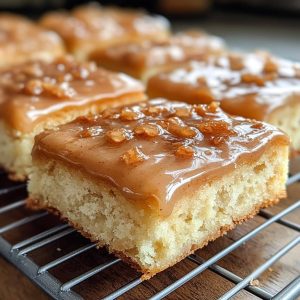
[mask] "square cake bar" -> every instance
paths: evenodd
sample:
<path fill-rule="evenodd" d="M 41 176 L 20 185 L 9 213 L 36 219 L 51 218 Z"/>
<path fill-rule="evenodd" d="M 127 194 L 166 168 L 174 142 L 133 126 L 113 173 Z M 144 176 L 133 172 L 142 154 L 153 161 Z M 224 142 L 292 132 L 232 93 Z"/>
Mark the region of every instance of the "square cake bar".
<path fill-rule="evenodd" d="M 43 26 L 58 33 L 63 39 L 68 50 L 78 59 L 83 60 L 87 59 L 90 52 L 97 49 L 111 46 L 117 44 L 127 42 L 140 42 L 146 40 L 158 40 L 165 39 L 170 33 L 170 25 L 168 21 L 161 16 L 153 16 L 147 15 L 144 11 L 106 7 L 106 8 L 93 3 L 78 7 L 69 12 L 50 12 L 41 18 L 40 23 Z"/>
<path fill-rule="evenodd" d="M 69 57 L 58 59 L 50 63 L 38 61 L 22 64 L 0 72 L 0 165 L 12 174 L 12 179 L 24 180 L 28 174 L 31 163 L 31 151 L 35 135 L 45 129 L 53 128 L 57 125 L 68 122 L 81 115 L 99 112 L 109 106 L 124 105 L 145 100 L 144 88 L 141 83 L 124 74 L 111 72 L 99 68 L 93 63 L 78 63 Z"/>
<path fill-rule="evenodd" d="M 205 62 L 191 62 L 187 66 L 153 76 L 148 82 L 147 92 L 152 97 L 164 97 L 171 100 L 179 100 L 194 104 L 204 103 L 208 103 L 212 101 L 219 101 L 222 109 L 230 114 L 236 115 L 263 121 L 270 123 L 278 127 L 284 131 L 291 137 L 293 149 L 298 152 L 300 151 L 300 64 L 274 57 L 264 52 L 249 54 L 231 54 L 211 59 Z"/>
<path fill-rule="evenodd" d="M 265 123 L 226 115 L 214 102 L 209 105 L 190 105 L 179 102 L 171 102 L 161 99 L 156 99 L 136 105 L 106 110 L 101 114 L 91 117 L 81 117 L 54 130 L 45 131 L 36 137 L 32 154 L 33 160 L 33 168 L 30 177 L 28 206 L 33 209 L 46 209 L 59 215 L 66 220 L 85 236 L 131 264 L 144 274 L 144 278 L 148 278 L 174 264 L 223 234 L 240 222 L 253 216 L 260 208 L 273 204 L 286 195 L 285 184 L 287 177 L 289 146 L 288 137 L 278 129 Z"/>
<path fill-rule="evenodd" d="M 50 61 L 64 54 L 65 52 L 63 42 L 59 36 L 55 33 L 38 26 L 28 19 L 17 15 L 5 13 L 0 13 L 0 30 L 1 34 L 0 49 L 0 66 L 1 68 L 26 62 L 27 61 L 35 59 Z"/>
<path fill-rule="evenodd" d="M 147 78 L 163 70 L 177 67 L 191 60 L 204 60 L 213 55 L 219 55 L 225 52 L 225 45 L 222 39 L 217 37 L 208 35 L 203 32 L 189 30 L 191 31 L 180 32 L 171 36 L 163 41 L 151 41 L 147 40 L 142 43 L 130 43 L 118 45 L 103 49 L 96 50 L 90 54 L 90 59 L 96 61 L 98 65 L 102 66 L 111 70 L 124 72 L 132 76 L 146 81 Z"/>

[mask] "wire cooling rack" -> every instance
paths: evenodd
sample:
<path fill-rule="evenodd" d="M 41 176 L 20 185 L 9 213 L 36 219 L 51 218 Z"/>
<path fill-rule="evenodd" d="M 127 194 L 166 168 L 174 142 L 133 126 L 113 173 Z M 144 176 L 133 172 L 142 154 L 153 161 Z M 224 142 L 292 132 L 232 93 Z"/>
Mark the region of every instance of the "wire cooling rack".
<path fill-rule="evenodd" d="M 126 299 L 149 298 L 154 300 L 166 297 L 174 298 L 178 289 L 201 275 L 206 271 L 210 271 L 230 283 L 229 288 L 216 298 L 229 299 L 239 293 L 244 292 L 248 295 L 262 299 L 296 299 L 300 294 L 300 278 L 299 267 L 293 278 L 284 284 L 279 290 L 275 292 L 260 286 L 253 285 L 253 281 L 300 244 L 300 200 L 292 201 L 288 206 L 275 213 L 271 213 L 267 210 L 261 211 L 258 218 L 264 220 L 256 226 L 210 257 L 205 259 L 197 252 L 184 260 L 192 264 L 193 268 L 183 272 L 179 277 L 169 275 L 170 279 L 162 288 L 151 293 L 137 294 L 134 298 L 125 296 L 144 284 L 147 290 L 147 282 L 142 282 L 138 273 L 130 273 L 131 268 L 122 263 L 119 259 L 109 255 L 103 250 L 95 250 L 96 246 L 78 235 L 74 229 L 50 216 L 47 212 L 28 212 L 25 207 L 26 185 L 9 181 L 3 171 L 0 178 L 0 253 L 51 296 L 56 299 L 86 299 L 81 294 L 82 288 L 77 287 L 103 273 L 105 279 L 92 281 L 93 290 L 103 290 L 102 296 L 89 299 L 115 299 L 122 296 Z M 221 266 L 220 261 L 260 234 L 264 234 L 268 228 L 276 223 L 284 228 L 293 232 L 293 238 L 286 243 L 284 239 L 279 238 L 280 247 L 269 257 L 265 259 L 247 275 L 242 277 L 227 268 Z M 125 278 L 121 284 L 115 285 L 115 281 L 120 275 L 107 279 L 115 270 L 115 266 L 120 265 Z M 300 168 L 290 175 L 287 183 L 288 187 L 299 184 L 300 176 Z M 188 287 L 192 293 L 191 298 L 206 298 L 205 294 L 200 295 L 193 291 L 193 285 Z M 112 289 L 104 290 L 104 283 L 108 280 L 112 281 Z M 285 217 L 291 214 L 295 215 L 296 222 L 292 221 Z M 64 249 L 60 249 L 56 244 L 65 241 Z M 89 253 L 93 248 L 96 253 L 92 260 Z M 56 273 L 52 271 L 64 265 L 61 272 Z M 60 274 L 68 274 L 67 279 Z M 73 236 L 71 241 L 67 241 L 70 236 Z M 258 247 L 256 252 L 261 251 Z M 91 260 L 95 265 L 91 265 Z M 152 289 L 149 284 L 148 289 Z"/>

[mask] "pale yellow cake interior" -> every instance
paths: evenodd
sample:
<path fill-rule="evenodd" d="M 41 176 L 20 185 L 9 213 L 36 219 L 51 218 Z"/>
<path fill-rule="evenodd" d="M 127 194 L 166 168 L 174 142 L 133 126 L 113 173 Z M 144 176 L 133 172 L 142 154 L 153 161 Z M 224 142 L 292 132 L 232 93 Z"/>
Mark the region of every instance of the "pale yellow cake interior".
<path fill-rule="evenodd" d="M 283 131 L 290 137 L 292 149 L 300 153 L 300 102 L 299 100 L 297 104 L 296 100 L 295 103 L 283 106 L 273 112 L 267 117 L 266 122 L 270 123 Z M 300 100 L 300 94 L 294 97 L 296 97 Z"/>
<path fill-rule="evenodd" d="M 175 263 L 198 248 L 204 246 L 208 241 L 216 238 L 234 226 L 234 224 L 251 216 L 260 208 L 276 202 L 280 198 L 285 196 L 285 184 L 287 177 L 289 147 L 276 144 L 267 149 L 263 155 L 258 160 L 237 165 L 235 170 L 216 180 L 199 185 L 198 191 L 188 194 L 177 202 L 170 216 L 166 217 L 160 216 L 157 211 L 141 208 L 122 196 L 118 190 L 109 184 L 91 177 L 86 174 L 63 163 L 52 159 L 39 157 L 34 160 L 33 172 L 30 177 L 29 188 L 30 198 L 28 202 L 29 206 L 39 208 L 54 208 L 76 228 L 101 246 L 106 245 L 110 251 L 115 253 L 135 264 L 145 274 L 145 278 L 149 277 Z"/>

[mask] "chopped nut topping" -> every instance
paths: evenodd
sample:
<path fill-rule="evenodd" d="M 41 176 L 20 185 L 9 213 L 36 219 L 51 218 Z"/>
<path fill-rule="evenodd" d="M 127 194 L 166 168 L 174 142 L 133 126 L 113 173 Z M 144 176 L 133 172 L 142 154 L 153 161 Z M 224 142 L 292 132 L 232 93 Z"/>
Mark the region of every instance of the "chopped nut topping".
<path fill-rule="evenodd" d="M 177 117 L 173 117 L 168 119 L 168 125 L 167 129 L 168 131 L 176 136 L 186 138 L 192 138 L 196 135 L 196 131 L 193 128 L 186 125 L 185 124 L 182 120 Z"/>
<path fill-rule="evenodd" d="M 103 132 L 103 128 L 102 130 L 101 126 L 92 126 L 94 127 L 89 127 L 83 130 L 80 134 L 81 137 L 86 138 L 98 136 Z"/>
<path fill-rule="evenodd" d="M 270 58 L 266 60 L 263 70 L 263 72 L 268 73 L 277 73 L 278 69 L 278 65 L 273 61 Z"/>
<path fill-rule="evenodd" d="M 90 73 L 87 69 L 81 66 L 74 68 L 71 72 L 72 76 L 77 79 L 85 79 L 89 77 Z"/>
<path fill-rule="evenodd" d="M 206 106 L 202 104 L 198 104 L 200 105 L 195 105 L 194 108 L 196 113 L 200 116 L 204 117 L 206 113 Z"/>
<path fill-rule="evenodd" d="M 154 124 L 144 124 L 140 125 L 139 124 L 136 128 L 135 126 L 134 132 L 138 135 L 144 135 L 150 137 L 154 137 L 159 135 L 160 134 L 160 130 L 158 126 Z"/>
<path fill-rule="evenodd" d="M 256 122 L 256 124 L 255 122 L 252 126 L 251 124 L 251 128 L 259 129 L 263 128 L 263 124 L 261 123 Z"/>
<path fill-rule="evenodd" d="M 235 54 L 231 54 L 229 55 L 228 56 L 229 61 L 230 65 L 230 68 L 233 70 L 242 70 L 244 68 L 244 64 L 242 56 Z"/>
<path fill-rule="evenodd" d="M 252 84 L 252 83 L 257 85 L 258 86 L 264 86 L 265 84 L 265 83 L 264 79 L 260 76 L 254 74 L 246 73 L 241 75 L 241 80 L 243 83 Z"/>
<path fill-rule="evenodd" d="M 185 124 L 179 117 L 170 117 L 169 119 L 168 117 L 168 122 L 171 124 L 182 126 L 186 125 Z"/>
<path fill-rule="evenodd" d="M 80 116 L 76 118 L 76 122 L 77 121 L 81 123 L 87 124 L 91 122 L 92 121 L 91 117 L 84 116 Z"/>
<path fill-rule="evenodd" d="M 30 80 L 26 83 L 25 84 L 23 90 L 26 94 L 33 95 L 35 96 L 43 94 L 47 94 L 55 96 L 59 98 L 71 98 L 76 93 L 73 88 L 72 88 L 65 82 L 62 83 L 58 85 L 54 82 L 52 83 L 50 79 L 44 78 L 43 80 L 35 79 Z"/>
<path fill-rule="evenodd" d="M 157 123 L 159 126 L 166 130 L 168 130 L 169 123 L 167 121 L 163 120 L 158 120 Z"/>
<path fill-rule="evenodd" d="M 220 105 L 220 103 L 218 102 L 211 102 L 207 107 L 207 111 L 211 113 L 215 113 L 219 107 Z"/>
<path fill-rule="evenodd" d="M 40 95 L 43 91 L 43 85 L 42 81 L 37 79 L 33 79 L 33 80 L 28 81 L 26 85 L 24 87 L 24 91 L 29 94 L 34 95 Z"/>
<path fill-rule="evenodd" d="M 75 79 L 79 80 L 88 79 L 90 73 L 96 70 L 95 64 L 91 63 L 83 63 L 79 64 L 70 59 L 65 58 L 56 61 L 55 65 L 57 70 L 56 73 L 47 72 L 43 69 L 43 65 L 39 63 L 31 64 L 22 68 L 11 75 L 16 82 L 15 85 L 19 87 L 19 89 L 27 94 L 35 96 L 45 94 L 58 97 L 59 98 L 71 98 L 76 94 L 75 90 L 70 86 L 70 82 Z"/>
<path fill-rule="evenodd" d="M 208 105 L 201 104 L 197 105 L 194 105 L 194 109 L 196 113 L 200 116 L 204 117 L 207 113 L 216 113 L 221 103 L 213 101 Z"/>
<path fill-rule="evenodd" d="M 201 123 L 197 125 L 197 128 L 202 132 L 200 133 L 207 134 L 212 134 L 214 130 L 214 128 L 215 127 L 211 126 L 211 124 L 204 122 L 205 123 Z"/>
<path fill-rule="evenodd" d="M 236 135 L 235 131 L 233 129 L 229 128 L 229 124 L 224 121 L 220 120 L 220 121 L 215 120 L 212 120 L 208 121 L 198 124 L 197 127 L 201 132 L 202 133 L 206 135 L 223 136 L 229 136 Z"/>
<path fill-rule="evenodd" d="M 177 125 L 172 125 L 169 129 L 172 133 L 180 137 L 189 138 L 193 138 L 196 134 L 196 133 L 192 128 L 187 126 L 183 127 L 175 126 Z"/>
<path fill-rule="evenodd" d="M 144 154 L 138 147 L 134 147 L 126 152 L 121 156 L 121 160 L 125 162 L 128 165 L 132 165 L 143 162 L 144 161 L 148 159 L 149 157 Z"/>
<path fill-rule="evenodd" d="M 178 117 L 182 118 L 189 117 L 190 115 L 190 109 L 187 107 L 181 107 L 179 108 L 175 108 L 175 115 Z"/>
<path fill-rule="evenodd" d="M 156 116 L 160 114 L 163 110 L 161 107 L 151 106 L 149 107 L 148 107 L 142 110 L 145 115 Z"/>
<path fill-rule="evenodd" d="M 128 108 L 123 108 L 125 109 L 122 109 L 120 116 L 121 120 L 126 121 L 130 121 L 137 120 L 143 117 L 144 116 L 141 112 L 137 112 L 133 111 Z"/>
<path fill-rule="evenodd" d="M 177 148 L 176 153 L 175 151 L 176 156 L 184 158 L 189 158 L 193 157 L 195 152 L 193 148 L 190 146 L 181 145 L 181 146 Z"/>
<path fill-rule="evenodd" d="M 118 112 L 119 110 L 115 108 L 109 108 L 105 109 L 102 113 L 102 117 L 106 119 L 108 118 L 109 119 L 113 118 L 116 114 L 117 115 L 119 116 Z"/>
<path fill-rule="evenodd" d="M 76 93 L 74 89 L 69 86 L 67 82 L 64 82 L 59 85 L 44 84 L 44 90 L 50 94 L 51 94 L 59 98 L 69 98 L 73 97 Z"/>
<path fill-rule="evenodd" d="M 122 128 L 116 128 L 111 130 L 106 133 L 107 138 L 112 142 L 116 143 L 120 143 L 126 140 L 129 140 L 130 138 L 130 134 L 126 129 Z"/>
<path fill-rule="evenodd" d="M 223 136 L 217 136 L 215 137 L 211 137 L 210 142 L 211 140 L 211 143 L 215 145 L 216 146 L 217 146 L 225 141 L 225 137 Z"/>
<path fill-rule="evenodd" d="M 95 63 L 93 62 L 82 63 L 78 64 L 73 62 L 71 58 L 70 59 L 66 58 L 67 59 L 61 59 L 61 61 L 57 60 L 57 67 L 58 71 L 62 72 L 69 72 L 69 73 L 72 77 L 80 80 L 83 79 L 87 79 L 90 75 L 91 73 L 95 72 L 97 68 Z"/>

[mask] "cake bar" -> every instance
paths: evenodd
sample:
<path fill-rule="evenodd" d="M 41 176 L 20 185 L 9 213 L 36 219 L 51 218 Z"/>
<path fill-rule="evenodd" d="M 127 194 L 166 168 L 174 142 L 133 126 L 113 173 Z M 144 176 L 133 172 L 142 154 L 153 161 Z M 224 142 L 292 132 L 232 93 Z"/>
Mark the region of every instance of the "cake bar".
<path fill-rule="evenodd" d="M 34 136 L 42 130 L 52 128 L 59 124 L 68 122 L 81 115 L 99 112 L 109 106 L 124 105 L 144 100 L 145 98 L 143 85 L 139 82 L 124 74 L 111 72 L 97 67 L 94 63 L 78 63 L 69 57 L 58 59 L 50 63 L 38 61 L 22 64 L 0 72 L 0 91 L 1 95 L 0 108 L 0 165 L 10 172 L 13 179 L 25 179 L 28 174 L 31 163 L 31 152 Z"/>
<path fill-rule="evenodd" d="M 105 8 L 93 3 L 94 4 L 85 5 L 78 7 L 69 12 L 51 12 L 42 17 L 40 24 L 46 28 L 53 30 L 59 34 L 65 42 L 67 49 L 76 56 L 77 59 L 85 60 L 91 51 L 101 48 L 108 47 L 115 44 L 127 42 L 133 42 L 153 39 L 158 40 L 166 38 L 169 34 L 170 24 L 166 19 L 160 16 L 151 16 L 146 14 L 142 11 L 126 9 L 122 9 L 106 7 Z"/>
<path fill-rule="evenodd" d="M 188 30 L 190 31 L 180 32 L 171 36 L 163 41 L 151 41 L 147 40 L 141 43 L 129 43 L 118 45 L 103 49 L 99 49 L 91 53 L 90 59 L 96 61 L 98 65 L 102 66 L 111 70 L 124 72 L 132 76 L 146 81 L 147 78 L 161 71 L 179 66 L 191 60 L 204 60 L 213 55 L 219 55 L 225 52 L 225 45 L 222 39 L 217 37 L 208 35 L 202 31 Z"/>
<path fill-rule="evenodd" d="M 287 133 L 291 137 L 293 149 L 300 152 L 300 133 L 299 129 L 300 121 L 300 64 L 274 57 L 264 52 L 258 52 L 251 54 L 234 54 L 224 55 L 217 58 L 212 58 L 205 62 L 191 62 L 187 66 L 153 76 L 148 82 L 148 94 L 152 97 L 164 97 L 173 100 L 179 100 L 197 104 L 202 103 L 208 103 L 212 101 L 219 101 L 222 109 L 231 114 L 268 122 L 278 127 Z"/>
<path fill-rule="evenodd" d="M 35 59 L 50 61 L 64 54 L 65 51 L 63 43 L 60 37 L 55 33 L 38 26 L 32 22 L 30 20 L 20 16 L 6 13 L 0 13 L 0 30 L 1 34 L 0 47 L 0 66 L 1 68 L 26 62 L 27 61 Z"/>
<path fill-rule="evenodd" d="M 148 278 L 174 264 L 223 234 L 240 222 L 253 216 L 261 208 L 275 203 L 285 195 L 285 184 L 287 177 L 289 141 L 286 135 L 271 125 L 238 117 L 231 117 L 224 113 L 214 102 L 209 105 L 190 105 L 179 102 L 169 102 L 163 99 L 154 99 L 137 105 L 105 110 L 102 114 L 90 117 L 81 117 L 54 130 L 45 131 L 36 137 L 32 154 L 33 160 L 33 168 L 30 177 L 28 206 L 33 209 L 46 209 L 59 215 L 66 220 L 85 236 L 96 242 L 98 246 L 106 246 L 110 251 L 129 263 L 143 273 L 144 279 Z"/>

